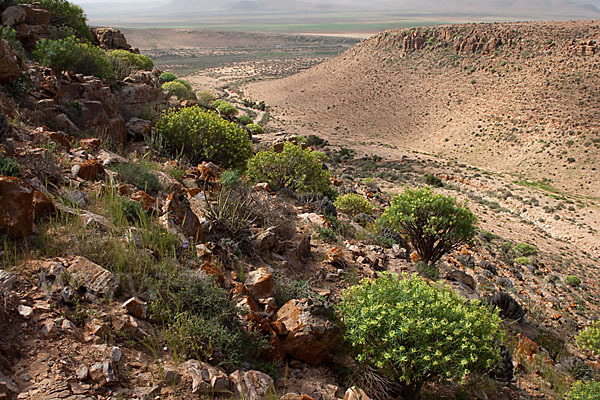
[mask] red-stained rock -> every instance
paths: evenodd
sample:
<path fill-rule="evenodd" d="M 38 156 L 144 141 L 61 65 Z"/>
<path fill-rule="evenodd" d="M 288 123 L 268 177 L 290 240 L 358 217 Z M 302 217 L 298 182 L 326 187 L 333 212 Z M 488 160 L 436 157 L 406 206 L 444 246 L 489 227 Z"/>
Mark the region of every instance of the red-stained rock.
<path fill-rule="evenodd" d="M 140 203 L 141 207 L 145 210 L 152 213 L 158 213 L 158 204 L 156 198 L 149 195 L 143 190 L 139 190 L 130 196 L 130 201 L 134 201 Z"/>
<path fill-rule="evenodd" d="M 165 213 L 161 218 L 161 222 L 171 231 L 183 235 L 184 238 L 189 239 L 190 237 L 199 241 L 203 241 L 204 235 L 199 219 L 190 207 L 190 203 L 186 195 L 180 192 L 173 192 L 168 198 L 163 210 Z"/>
<path fill-rule="evenodd" d="M 224 283 L 224 276 L 220 269 L 210 262 L 206 261 L 200 268 L 200 270 L 206 274 L 214 277 L 217 282 L 221 285 L 225 284 Z"/>
<path fill-rule="evenodd" d="M 50 214 L 55 210 L 55 206 L 50 198 L 40 191 L 34 190 L 33 195 L 33 204 L 35 217 L 39 217 Z"/>
<path fill-rule="evenodd" d="M 19 77 L 20 71 L 19 65 L 19 61 L 15 53 L 10 46 L 6 40 L 0 38 L 0 82 L 10 82 Z"/>
<path fill-rule="evenodd" d="M 98 175 L 104 172 L 104 168 L 100 162 L 94 159 L 90 159 L 83 162 L 73 167 L 72 172 L 77 176 L 85 180 L 91 181 L 95 181 L 98 177 Z"/>
<path fill-rule="evenodd" d="M 85 139 L 81 139 L 80 142 L 80 146 L 90 153 L 95 151 L 99 149 L 101 146 L 101 142 L 99 138 L 89 138 Z"/>
<path fill-rule="evenodd" d="M 293 299 L 284 305 L 276 314 L 274 320 L 282 323 L 285 327 L 287 331 L 284 341 L 284 348 L 287 354 L 293 357 L 311 364 L 317 364 L 321 362 L 334 347 L 337 343 L 341 336 L 340 328 L 323 316 L 312 314 L 308 300 L 304 299 Z"/>
<path fill-rule="evenodd" d="M 35 211 L 34 202 L 34 190 L 27 184 L 20 179 L 15 177 L 0 176 L 0 204 L 3 204 L 0 208 L 0 232 L 7 234 L 14 238 L 24 237 L 30 235 L 33 231 L 33 226 Z"/>

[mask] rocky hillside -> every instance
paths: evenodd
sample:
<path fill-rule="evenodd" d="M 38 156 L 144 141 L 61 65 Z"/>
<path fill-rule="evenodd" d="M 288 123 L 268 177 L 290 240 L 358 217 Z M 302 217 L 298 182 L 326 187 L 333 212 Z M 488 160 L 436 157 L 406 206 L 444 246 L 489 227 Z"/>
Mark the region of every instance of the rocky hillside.
<path fill-rule="evenodd" d="M 248 95 L 272 105 L 272 114 L 282 122 L 274 128 L 295 129 L 305 134 L 318 133 L 339 144 L 367 143 L 375 140 L 401 148 L 416 150 L 477 166 L 496 173 L 506 173 L 518 180 L 542 181 L 559 190 L 598 198 L 599 172 L 597 166 L 600 126 L 597 118 L 599 81 L 598 64 L 600 57 L 600 29 L 597 21 L 588 22 L 506 23 L 460 25 L 388 31 L 369 39 L 335 59 L 304 72 L 282 80 L 252 84 L 247 89 Z"/>
<path fill-rule="evenodd" d="M 0 102 L 0 399 L 191 399 L 196 398 L 310 400 L 417 398 L 550 399 L 561 399 L 575 381 L 593 382 L 600 374 L 597 356 L 575 337 L 591 330 L 600 310 L 595 204 L 591 199 L 538 192 L 536 188 L 513 184 L 483 170 L 421 154 L 410 154 L 395 162 L 376 156 L 360 157 L 352 149 L 336 146 L 316 136 L 265 133 L 247 114 L 265 112 L 265 104 L 248 101 L 237 108 L 205 92 L 196 98 L 177 101 L 163 90 L 160 70 L 144 71 L 123 36 L 115 29 L 79 30 L 79 39 L 57 36 L 56 28 L 74 29 L 53 19 L 50 3 L 2 6 L 3 25 Z M 388 308 L 406 307 L 416 324 L 404 328 L 419 338 L 409 349 L 398 345 L 398 363 L 410 355 L 435 372 L 437 364 L 452 365 L 454 371 L 426 374 L 418 384 L 395 375 L 367 357 L 346 338 L 381 321 L 390 310 L 369 300 L 361 308 L 378 312 L 352 333 L 339 305 L 354 299 L 342 293 L 362 281 L 365 288 L 392 275 L 413 283 L 434 301 L 410 298 L 390 304 Z M 466 237 L 429 264 L 411 236 L 380 219 L 402 187 L 430 187 L 418 192 L 441 199 L 469 216 Z M 424 46 L 418 32 L 406 36 L 406 54 Z M 490 51 L 502 45 L 488 39 L 468 44 L 476 51 Z M 65 58 L 74 69 L 98 65 L 98 77 L 75 72 L 61 63 Z M 391 331 L 374 338 L 395 343 L 404 333 Z M 378 43 L 365 43 L 355 51 L 359 54 L 369 46 L 389 48 L 384 34 Z M 40 49 L 51 49 L 65 56 L 43 65 L 53 54 L 40 54 Z M 446 195 L 466 200 L 475 215 Z M 488 327 L 491 340 L 475 345 Z M 123 57 L 104 64 L 106 54 L 118 54 Z M 439 355 L 432 342 L 446 344 Z M 457 310 L 450 314 L 437 299 Z M 422 371 L 404 363 L 417 377 Z M 434 309 L 433 320 L 421 313 Z M 467 45 L 457 39 L 459 54 Z"/>

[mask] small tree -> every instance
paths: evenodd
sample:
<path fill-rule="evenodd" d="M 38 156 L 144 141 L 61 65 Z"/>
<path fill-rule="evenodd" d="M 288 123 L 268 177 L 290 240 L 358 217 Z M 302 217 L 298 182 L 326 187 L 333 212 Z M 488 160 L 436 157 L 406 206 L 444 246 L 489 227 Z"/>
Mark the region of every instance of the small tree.
<path fill-rule="evenodd" d="M 247 175 L 252 179 L 259 182 L 266 182 L 276 189 L 287 189 L 304 193 L 311 192 L 325 192 L 329 187 L 329 172 L 323 168 L 322 161 L 325 156 L 323 153 L 315 152 L 308 149 L 304 149 L 299 145 L 295 145 L 289 142 L 285 142 L 283 152 L 278 153 L 272 149 L 268 151 L 262 151 L 256 154 L 249 162 Z"/>
<path fill-rule="evenodd" d="M 338 308 L 339 313 L 346 327 L 345 337 L 355 350 L 357 362 L 374 367 L 384 376 L 400 385 L 404 399 L 415 398 L 425 382 L 437 379 L 459 379 L 471 373 L 488 371 L 500 358 L 499 345 L 503 335 L 500 326 L 501 320 L 496 310 L 491 310 L 477 301 L 469 302 L 447 287 L 429 284 L 416 275 L 399 277 L 387 274 L 375 280 L 365 280 L 344 292 L 343 299 Z"/>
<path fill-rule="evenodd" d="M 434 264 L 446 253 L 471 240 L 475 236 L 476 217 L 466 206 L 457 204 L 456 199 L 439 194 L 435 194 L 428 188 L 408 190 L 395 198 L 379 220 L 381 226 L 394 230 L 407 237 L 423 261 Z"/>

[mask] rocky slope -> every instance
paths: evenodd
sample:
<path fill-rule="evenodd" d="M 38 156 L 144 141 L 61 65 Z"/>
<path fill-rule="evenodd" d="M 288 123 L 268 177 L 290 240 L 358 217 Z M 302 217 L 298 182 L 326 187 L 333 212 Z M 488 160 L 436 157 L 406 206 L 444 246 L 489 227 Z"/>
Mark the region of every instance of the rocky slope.
<path fill-rule="evenodd" d="M 600 128 L 597 117 L 599 77 L 598 73 L 600 29 L 597 21 L 581 22 L 471 24 L 389 31 L 367 40 L 333 60 L 286 79 L 252 84 L 247 87 L 247 94 L 272 106 L 272 114 L 282 122 L 272 126 L 282 129 L 296 129 L 304 134 L 317 133 L 339 144 L 365 143 L 375 140 L 404 149 L 418 150 L 499 173 L 507 173 L 516 178 L 536 181 L 547 180 L 550 186 L 577 194 L 598 197 L 599 172 L 596 164 L 600 145 L 598 135 Z"/>
<path fill-rule="evenodd" d="M 265 182 L 239 188 L 249 223 L 247 236 L 224 235 L 216 208 L 225 214 L 237 197 L 219 198 L 223 169 L 207 161 L 195 166 L 156 152 L 157 141 L 151 133 L 155 117 L 145 107 L 166 107 L 166 98 L 156 81 L 158 72 L 138 72 L 113 84 L 90 77 L 55 73 L 17 54 L 5 40 L 0 40 L 5 53 L 1 94 L 0 141 L 3 161 L 16 176 L 0 176 L 0 399 L 189 399 L 201 397 L 295 400 L 367 398 L 355 385 L 360 385 L 374 398 L 382 398 L 341 341 L 341 327 L 332 316 L 332 306 L 339 301 L 342 290 L 364 278 L 373 278 L 383 271 L 417 273 L 419 264 L 409 245 L 397 236 L 393 246 L 364 227 L 385 208 L 402 185 L 422 186 L 425 172 L 442 179 L 439 191 L 467 200 L 480 219 L 482 228 L 473 244 L 448 254 L 439 265 L 441 279 L 466 298 L 489 301 L 499 307 L 508 335 L 504 361 L 493 378 L 463 383 L 432 383 L 424 388 L 424 396 L 444 398 L 559 399 L 573 380 L 600 374 L 598 361 L 575 346 L 574 335 L 599 313 L 597 271 L 598 243 L 593 241 L 597 209 L 591 200 L 539 193 L 535 188 L 517 186 L 478 169 L 416 153 L 407 154 L 399 162 L 355 155 L 348 149 L 318 143 L 329 155 L 333 186 L 341 193 L 355 192 L 369 199 L 377 211 L 363 222 L 341 214 L 333 222 L 322 215 L 334 205 L 316 194 L 300 196 L 273 192 Z M 298 142 L 296 135 L 279 134 L 254 137 L 255 148 L 282 149 L 284 141 Z M 99 41 L 106 46 L 128 47 L 114 30 Z M 406 50 L 418 45 L 420 38 L 411 36 Z M 31 82 L 31 87 L 14 86 L 22 77 Z M 529 263 L 515 262 L 527 250 Z M 173 107 L 194 106 L 194 101 L 182 101 Z M 580 279 L 579 285 L 568 284 L 570 274 Z M 376 180 L 365 180 L 374 170 L 381 173 Z"/>

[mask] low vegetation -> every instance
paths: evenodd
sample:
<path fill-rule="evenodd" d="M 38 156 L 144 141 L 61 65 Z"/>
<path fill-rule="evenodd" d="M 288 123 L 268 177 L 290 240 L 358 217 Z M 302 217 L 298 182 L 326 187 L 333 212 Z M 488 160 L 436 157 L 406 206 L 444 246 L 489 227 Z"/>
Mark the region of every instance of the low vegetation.
<path fill-rule="evenodd" d="M 347 215 L 353 217 L 359 214 L 370 214 L 373 210 L 373 206 L 367 199 L 362 196 L 358 194 L 352 193 L 348 193 L 337 198 L 334 203 L 335 206 L 338 211 Z"/>
<path fill-rule="evenodd" d="M 13 159 L 4 157 L 0 155 L 0 175 L 18 177 L 21 173 L 21 169 L 18 163 L 16 163 Z"/>
<path fill-rule="evenodd" d="M 132 162 L 125 162 L 114 165 L 113 169 L 120 174 L 122 180 L 137 187 L 138 189 L 143 190 L 150 194 L 157 194 L 162 188 L 156 175 L 151 172 L 151 168 L 145 164 Z"/>
<path fill-rule="evenodd" d="M 593 354 L 600 355 L 600 321 L 595 321 L 594 323 L 582 330 L 576 338 L 576 342 L 579 347 L 591 351 Z"/>
<path fill-rule="evenodd" d="M 171 96 L 175 96 L 179 100 L 190 99 L 193 94 L 186 86 L 179 82 L 175 81 L 170 81 L 172 82 L 167 82 L 162 85 L 162 88 Z"/>
<path fill-rule="evenodd" d="M 416 250 L 420 258 L 427 263 L 434 264 L 445 254 L 468 242 L 474 237 L 477 218 L 465 205 L 459 205 L 454 198 L 434 193 L 429 189 L 408 189 L 393 200 L 389 208 L 385 210 L 379 221 L 380 226 L 394 230 L 407 237 Z"/>
<path fill-rule="evenodd" d="M 180 110 L 172 109 L 164 113 L 156 125 L 156 131 L 163 139 L 167 150 L 175 155 L 179 154 L 185 157 L 193 164 L 197 164 L 203 161 L 212 161 L 226 168 L 238 168 L 245 169 L 248 160 L 252 154 L 251 142 L 246 132 L 236 124 L 224 120 L 213 112 L 205 110 L 197 106 L 184 108 Z"/>
<path fill-rule="evenodd" d="M 469 303 L 448 288 L 430 284 L 417 277 L 385 275 L 375 280 L 366 280 L 346 291 L 338 310 L 346 328 L 346 338 L 356 352 L 356 358 L 359 363 L 370 365 L 385 377 L 400 385 L 403 398 L 408 399 L 416 398 L 425 382 L 438 379 L 460 379 L 473 372 L 486 373 L 499 359 L 499 346 L 503 337 L 498 313 L 476 302 Z"/>
<path fill-rule="evenodd" d="M 223 100 L 217 100 L 213 102 L 212 102 L 210 106 L 214 109 L 222 116 L 227 118 L 231 118 L 238 114 L 238 111 L 236 107 L 229 103 Z"/>
<path fill-rule="evenodd" d="M 295 192 L 304 193 L 316 192 L 323 193 L 330 187 L 329 172 L 322 167 L 325 154 L 305 149 L 301 146 L 286 142 L 281 152 L 277 152 L 273 149 L 259 152 L 249 161 L 247 175 L 256 182 L 267 182 L 274 190 L 287 189 Z"/>

